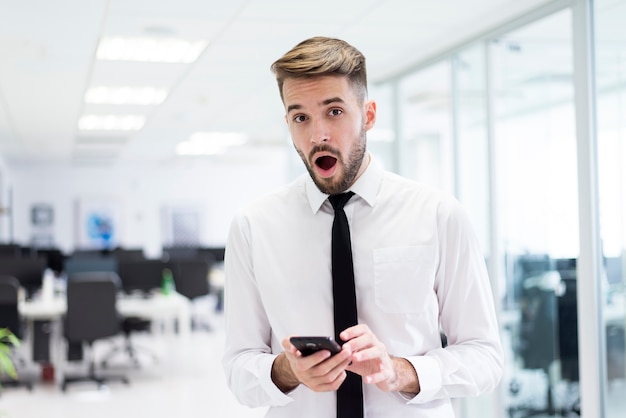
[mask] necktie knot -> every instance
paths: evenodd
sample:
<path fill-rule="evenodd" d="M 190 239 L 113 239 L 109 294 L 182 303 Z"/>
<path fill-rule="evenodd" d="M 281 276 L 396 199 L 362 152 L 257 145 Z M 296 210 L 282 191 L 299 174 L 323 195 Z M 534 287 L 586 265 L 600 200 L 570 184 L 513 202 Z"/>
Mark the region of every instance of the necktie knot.
<path fill-rule="evenodd" d="M 343 193 L 329 196 L 329 200 L 335 211 L 342 210 L 344 206 L 350 199 L 354 194 L 354 192 L 345 192 L 347 193 Z"/>

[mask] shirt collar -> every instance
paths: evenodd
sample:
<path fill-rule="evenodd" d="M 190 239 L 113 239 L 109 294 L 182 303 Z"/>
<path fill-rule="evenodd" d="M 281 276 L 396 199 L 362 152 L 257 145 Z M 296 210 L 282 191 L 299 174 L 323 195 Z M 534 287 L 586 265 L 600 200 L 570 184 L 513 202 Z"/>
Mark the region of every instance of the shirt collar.
<path fill-rule="evenodd" d="M 364 200 L 368 205 L 374 206 L 376 201 L 376 197 L 382 177 L 383 172 L 382 168 L 369 153 L 370 162 L 367 168 L 354 184 L 349 189 Z M 305 182 L 305 186 L 308 200 L 313 213 L 317 213 L 328 197 L 329 196 L 319 190 L 309 175 L 306 175 Z"/>

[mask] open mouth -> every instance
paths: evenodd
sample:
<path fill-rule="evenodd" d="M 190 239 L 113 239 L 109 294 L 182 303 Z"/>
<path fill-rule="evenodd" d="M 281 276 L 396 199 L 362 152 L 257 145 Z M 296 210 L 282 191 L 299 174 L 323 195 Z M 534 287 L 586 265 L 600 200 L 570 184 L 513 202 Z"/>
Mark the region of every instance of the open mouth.
<path fill-rule="evenodd" d="M 337 162 L 337 158 L 330 156 L 323 156 L 316 159 L 315 164 L 324 171 L 327 171 L 333 168 Z"/>

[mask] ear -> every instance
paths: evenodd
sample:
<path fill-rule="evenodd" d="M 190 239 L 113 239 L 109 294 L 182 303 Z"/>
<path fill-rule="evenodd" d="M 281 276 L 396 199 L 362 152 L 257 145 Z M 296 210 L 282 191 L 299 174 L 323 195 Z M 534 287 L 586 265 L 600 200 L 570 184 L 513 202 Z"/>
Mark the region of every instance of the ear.
<path fill-rule="evenodd" d="M 376 118 L 376 102 L 373 100 L 369 100 L 364 103 L 365 126 L 366 130 L 370 130 L 375 124 Z"/>

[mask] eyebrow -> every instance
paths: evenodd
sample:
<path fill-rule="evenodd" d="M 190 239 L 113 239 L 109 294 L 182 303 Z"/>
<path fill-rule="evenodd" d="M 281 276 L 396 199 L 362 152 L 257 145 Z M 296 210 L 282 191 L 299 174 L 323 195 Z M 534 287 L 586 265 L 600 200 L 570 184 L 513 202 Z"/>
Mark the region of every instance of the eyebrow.
<path fill-rule="evenodd" d="M 338 97 L 332 97 L 321 102 L 321 105 L 325 106 L 334 103 L 345 103 L 345 102 L 342 98 Z M 298 110 L 302 108 L 302 105 L 298 104 L 292 104 L 294 105 L 289 105 L 287 108 L 287 113 L 291 112 L 293 110 Z"/>

